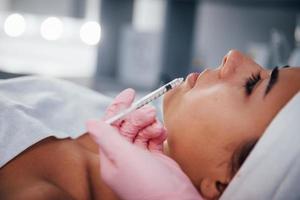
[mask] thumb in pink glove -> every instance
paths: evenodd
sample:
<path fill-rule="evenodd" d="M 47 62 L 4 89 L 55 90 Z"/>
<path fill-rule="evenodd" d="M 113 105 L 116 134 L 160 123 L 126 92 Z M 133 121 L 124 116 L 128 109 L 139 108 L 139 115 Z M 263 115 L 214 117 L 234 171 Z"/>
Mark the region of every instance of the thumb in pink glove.
<path fill-rule="evenodd" d="M 198 200 L 202 199 L 187 176 L 182 171 L 175 161 L 159 152 L 160 151 L 151 152 L 140 148 L 123 139 L 116 130 L 104 122 L 100 121 L 90 120 L 87 124 L 88 131 L 99 145 L 101 160 L 100 170 L 104 181 L 124 200 Z"/>

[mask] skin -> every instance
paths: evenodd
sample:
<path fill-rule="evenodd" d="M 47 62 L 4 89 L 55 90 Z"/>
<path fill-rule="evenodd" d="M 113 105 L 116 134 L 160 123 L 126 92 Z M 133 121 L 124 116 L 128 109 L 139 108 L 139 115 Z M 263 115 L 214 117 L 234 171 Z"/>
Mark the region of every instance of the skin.
<path fill-rule="evenodd" d="M 17 199 L 30 199 L 34 200 L 41 199 L 49 200 L 56 199 L 69 200 L 78 199 L 82 200 L 95 199 L 99 199 L 115 200 L 119 199 L 101 179 L 99 163 L 98 147 L 89 134 L 85 134 L 77 139 L 56 139 L 52 137 L 45 139 L 31 147 L 11 161 L 0 170 L 0 199 L 12 200 Z"/>
<path fill-rule="evenodd" d="M 257 64 L 250 58 L 235 50 L 231 50 L 224 58 L 222 63 L 216 70 L 206 70 L 198 76 L 196 83 L 192 88 L 187 80 L 181 85 L 165 95 L 163 103 L 163 108 L 164 122 L 169 134 L 167 151 L 170 157 L 176 160 L 189 177 L 200 192 L 207 199 L 215 199 L 219 197 L 220 193 L 216 187 L 216 182 L 219 181 L 224 184 L 228 184 L 232 177 L 230 172 L 231 166 L 231 159 L 234 151 L 240 145 L 252 139 L 259 139 L 268 125 L 281 108 L 287 103 L 300 88 L 300 68 L 288 68 L 279 70 L 279 78 L 277 82 L 269 93 L 265 96 L 265 89 L 269 80 L 271 71 L 263 68 Z M 251 95 L 246 95 L 244 86 L 248 77 L 259 72 L 262 79 L 255 87 Z"/>
<path fill-rule="evenodd" d="M 169 91 L 164 99 L 164 119 L 169 135 L 168 141 L 169 147 L 168 154 L 177 161 L 203 195 L 209 200 L 219 195 L 214 185 L 217 180 L 225 183 L 230 181 L 231 177 L 228 173 L 229 160 L 234 148 L 250 138 L 259 138 L 266 127 L 280 109 L 300 88 L 300 69 L 286 69 L 281 71 L 279 75 L 279 81 L 268 95 L 264 97 L 263 92 L 269 77 L 270 72 L 264 70 L 250 59 L 236 51 L 231 51 L 224 60 L 224 64 L 216 70 L 207 71 L 200 76 L 195 87 L 191 89 L 186 81 L 179 88 Z M 101 163 L 99 158 L 97 145 L 88 134 L 83 134 L 80 138 L 59 140 L 52 137 L 45 139 L 26 150 L 0 169 L 0 199 L 6 199 L 10 200 L 17 199 L 62 199 L 66 200 L 71 199 L 99 199 L 114 200 L 118 198 L 102 180 L 99 170 Z M 250 97 L 246 97 L 243 86 L 246 77 L 257 71 L 261 71 L 263 81 L 255 88 L 253 93 Z"/>

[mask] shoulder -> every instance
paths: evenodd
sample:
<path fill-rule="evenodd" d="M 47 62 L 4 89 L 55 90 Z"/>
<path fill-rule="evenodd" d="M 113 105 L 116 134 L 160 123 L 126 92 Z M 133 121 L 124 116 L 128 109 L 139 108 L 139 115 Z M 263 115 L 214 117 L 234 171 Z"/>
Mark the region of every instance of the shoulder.
<path fill-rule="evenodd" d="M 12 200 L 23 199 L 40 200 L 38 199 L 51 200 L 53 199 L 58 200 L 73 200 L 74 198 L 69 194 L 53 184 L 42 181 L 41 181 L 34 184 L 26 187 L 22 189 L 18 189 L 18 191 L 10 191 L 9 194 L 2 194 L 3 199 Z"/>
<path fill-rule="evenodd" d="M 82 199 L 88 199 L 89 195 L 89 180 L 86 156 L 83 150 L 73 140 L 69 139 L 60 140 L 52 138 L 48 138 L 36 144 L 18 156 L 4 167 L 0 169 L 0 199 L 70 199 L 67 194 Z M 2 198 L 7 194 L 9 198 Z"/>

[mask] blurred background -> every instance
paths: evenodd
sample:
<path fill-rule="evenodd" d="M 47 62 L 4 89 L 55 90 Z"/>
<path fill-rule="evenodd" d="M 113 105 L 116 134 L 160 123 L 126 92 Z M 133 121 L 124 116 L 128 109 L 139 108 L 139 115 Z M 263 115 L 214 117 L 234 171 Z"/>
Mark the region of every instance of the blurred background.
<path fill-rule="evenodd" d="M 145 93 L 174 78 L 185 76 L 190 72 L 218 67 L 224 55 L 231 49 L 237 49 L 253 57 L 258 63 L 267 68 L 283 65 L 300 66 L 300 0 L 295 0 L 0 0 L 0 79 L 32 74 L 44 75 L 67 79 L 109 95 L 113 95 L 126 87 L 133 87 L 141 94 Z"/>

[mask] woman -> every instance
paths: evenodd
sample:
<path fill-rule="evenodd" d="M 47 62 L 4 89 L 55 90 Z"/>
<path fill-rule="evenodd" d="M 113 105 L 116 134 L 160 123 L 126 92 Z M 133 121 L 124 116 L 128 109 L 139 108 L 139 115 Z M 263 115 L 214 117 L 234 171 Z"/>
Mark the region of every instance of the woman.
<path fill-rule="evenodd" d="M 168 142 L 165 152 L 178 163 L 204 198 L 209 199 L 218 198 L 257 140 L 277 113 L 299 90 L 300 70 L 295 68 L 275 70 L 271 73 L 259 66 L 249 58 L 237 51 L 230 51 L 219 68 L 215 70 L 208 70 L 201 74 L 190 74 L 182 85 L 166 94 L 164 100 L 164 124 L 169 135 Z M 90 124 L 90 129 L 97 144 L 87 133 L 75 140 L 68 139 L 60 140 L 53 138 L 46 139 L 36 144 L 10 162 L 0 170 L 0 197 L 4 199 L 17 199 L 21 198 L 36 199 L 117 199 L 116 195 L 111 191 L 110 187 L 120 195 L 119 190 L 115 188 L 117 183 L 107 185 L 98 177 L 106 175 L 99 171 L 98 143 L 101 148 L 101 138 L 97 138 L 96 132 Z M 146 111 L 141 111 L 130 119 L 137 119 L 143 116 L 150 115 L 144 122 L 143 126 L 139 126 L 139 131 L 129 129 L 125 130 L 118 129 L 123 135 L 129 132 L 134 135 L 130 140 L 140 139 L 134 143 L 142 144 L 148 143 L 150 139 L 140 135 L 140 131 L 157 125 L 156 131 L 147 131 L 151 133 L 156 132 L 154 138 L 159 138 L 154 148 L 160 148 L 161 142 L 164 138 L 164 130 L 155 119 L 154 115 L 146 107 Z M 132 121 L 127 119 L 128 124 L 137 124 Z M 103 173 L 103 163 L 99 163 Z M 108 132 L 113 130 L 104 129 Z"/>
<path fill-rule="evenodd" d="M 231 50 L 224 58 L 220 67 L 214 70 L 208 70 L 200 74 L 191 74 L 183 85 L 165 95 L 164 102 L 164 122 L 169 134 L 168 140 L 169 148 L 169 155 L 178 162 L 204 197 L 209 199 L 219 196 L 224 190 L 252 147 L 262 134 L 268 125 L 278 112 L 300 89 L 300 68 L 275 69 L 271 72 L 256 64 L 252 59 L 235 50 Z"/>

